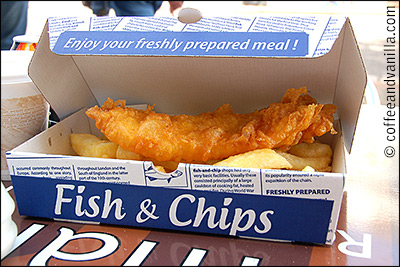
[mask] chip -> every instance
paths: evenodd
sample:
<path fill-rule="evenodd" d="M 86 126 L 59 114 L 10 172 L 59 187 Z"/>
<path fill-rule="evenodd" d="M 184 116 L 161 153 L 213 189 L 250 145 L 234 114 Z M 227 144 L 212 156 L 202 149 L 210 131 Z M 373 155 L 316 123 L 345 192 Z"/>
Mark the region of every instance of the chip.
<path fill-rule="evenodd" d="M 94 135 L 90 134 L 71 134 L 70 137 L 72 147 L 76 153 L 80 156 L 92 157 L 105 158 L 115 158 L 118 146 L 112 142 L 107 140 L 103 140 Z"/>
<path fill-rule="evenodd" d="M 292 169 L 293 166 L 281 155 L 271 149 L 259 149 L 232 156 L 226 159 L 218 162 L 213 165 L 218 166 L 233 167 L 248 168 L 273 169 Z"/>

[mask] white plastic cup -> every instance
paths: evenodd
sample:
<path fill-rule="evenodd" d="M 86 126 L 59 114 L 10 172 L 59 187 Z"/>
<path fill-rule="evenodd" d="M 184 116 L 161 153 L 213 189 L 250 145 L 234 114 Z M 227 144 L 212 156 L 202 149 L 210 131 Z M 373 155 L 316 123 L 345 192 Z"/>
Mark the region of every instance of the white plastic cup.
<path fill-rule="evenodd" d="M 49 110 L 50 106 L 28 76 L 27 73 L 28 66 L 33 53 L 29 51 L 9 51 L 3 50 L 1 53 L 1 65 L 2 69 L 1 74 L 1 180 L 10 180 L 5 154 L 8 151 L 21 144 L 42 131 L 48 128 Z"/>

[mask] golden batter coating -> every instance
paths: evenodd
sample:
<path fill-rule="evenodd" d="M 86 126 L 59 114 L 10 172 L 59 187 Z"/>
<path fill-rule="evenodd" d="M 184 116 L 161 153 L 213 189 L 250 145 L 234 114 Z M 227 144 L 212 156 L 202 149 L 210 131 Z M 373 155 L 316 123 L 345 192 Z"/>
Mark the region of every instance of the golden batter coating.
<path fill-rule="evenodd" d="M 96 121 L 97 128 L 111 141 L 125 149 L 149 158 L 160 161 L 193 162 L 199 163 L 211 160 L 221 160 L 230 156 L 262 148 L 279 148 L 284 152 L 292 146 L 302 142 L 313 143 L 315 136 L 320 136 L 328 132 L 332 134 L 336 133 L 333 127 L 333 115 L 336 111 L 336 106 L 331 104 L 323 105 L 307 94 L 306 86 L 296 89 L 288 89 L 280 102 L 271 104 L 269 107 L 246 114 L 234 114 L 229 104 L 224 104 L 213 112 L 208 112 L 193 116 L 184 114 L 180 115 L 170 115 L 155 112 L 152 106 L 148 106 L 146 110 L 139 110 L 125 106 L 125 100 L 112 101 L 109 97 L 101 107 L 95 106 L 87 110 L 86 114 Z"/>

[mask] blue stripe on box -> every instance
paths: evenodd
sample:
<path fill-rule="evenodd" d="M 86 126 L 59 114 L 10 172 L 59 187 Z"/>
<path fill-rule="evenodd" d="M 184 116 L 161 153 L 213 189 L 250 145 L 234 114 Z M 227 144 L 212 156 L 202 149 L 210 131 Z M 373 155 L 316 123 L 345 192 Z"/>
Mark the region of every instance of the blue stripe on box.
<path fill-rule="evenodd" d="M 153 56 L 157 55 L 170 56 L 212 56 L 267 57 L 301 57 L 308 54 L 308 34 L 301 32 L 110 32 L 92 31 L 94 32 L 80 31 L 66 31 L 61 34 L 54 47 L 53 52 L 64 55 L 132 55 Z"/>
<path fill-rule="evenodd" d="M 316 243 L 325 244 L 333 204 L 333 200 L 307 199 L 287 197 L 238 194 L 204 191 L 151 187 L 103 183 L 41 178 L 11 175 L 12 181 L 20 215 L 76 220 L 91 221 L 113 224 L 217 234 Z"/>

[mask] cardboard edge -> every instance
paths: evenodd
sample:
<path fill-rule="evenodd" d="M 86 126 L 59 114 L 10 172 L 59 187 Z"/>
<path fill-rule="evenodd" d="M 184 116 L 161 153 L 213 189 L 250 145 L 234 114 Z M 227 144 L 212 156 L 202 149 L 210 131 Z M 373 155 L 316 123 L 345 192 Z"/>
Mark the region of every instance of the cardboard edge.
<path fill-rule="evenodd" d="M 348 152 L 351 153 L 351 150 L 357 125 L 359 115 L 365 91 L 368 81 L 366 68 L 349 18 L 347 18 L 343 27 L 343 42 L 340 56 L 341 60 L 339 65 L 337 82 L 334 99 L 334 103 L 338 105 L 341 109 L 338 113 L 344 138 L 344 144 Z M 342 76 L 342 80 L 338 78 Z M 343 78 L 344 75 L 347 78 Z M 349 50 L 353 52 L 352 54 Z"/>

